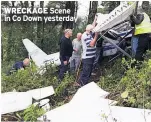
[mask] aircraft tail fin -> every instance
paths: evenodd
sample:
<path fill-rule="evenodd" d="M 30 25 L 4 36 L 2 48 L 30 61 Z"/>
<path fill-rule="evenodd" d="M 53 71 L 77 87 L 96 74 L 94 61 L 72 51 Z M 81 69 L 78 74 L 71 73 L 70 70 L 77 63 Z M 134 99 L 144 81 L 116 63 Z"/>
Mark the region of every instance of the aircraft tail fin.
<path fill-rule="evenodd" d="M 43 64 L 44 60 L 47 55 L 45 52 L 44 52 L 32 42 L 28 39 L 23 39 L 23 43 L 29 54 L 29 55 L 38 67 L 39 67 Z"/>

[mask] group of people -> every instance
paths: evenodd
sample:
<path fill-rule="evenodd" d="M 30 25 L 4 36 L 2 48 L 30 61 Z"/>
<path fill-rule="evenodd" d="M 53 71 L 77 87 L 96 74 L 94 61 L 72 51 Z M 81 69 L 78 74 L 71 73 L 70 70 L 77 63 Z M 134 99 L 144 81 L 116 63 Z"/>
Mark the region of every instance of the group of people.
<path fill-rule="evenodd" d="M 69 59 L 70 61 L 70 67 L 71 71 L 77 71 L 78 68 L 80 63 L 80 59 L 82 62 L 82 71 L 78 80 L 78 83 L 82 86 L 87 84 L 94 68 L 95 68 L 97 61 L 98 63 L 98 58 L 101 54 L 100 51 L 102 51 L 102 44 L 100 43 L 101 46 L 97 47 L 99 40 L 97 43 L 97 41 L 99 34 L 97 33 L 93 33 L 92 31 L 93 29 L 96 25 L 96 16 L 93 23 L 86 26 L 86 29 L 84 33 L 79 33 L 77 34 L 77 38 L 75 39 L 71 42 L 70 38 L 72 35 L 72 30 L 70 29 L 66 29 L 63 36 L 60 41 L 60 54 L 61 66 L 59 76 L 60 81 L 62 80 L 65 72 L 67 71 L 68 67 Z M 133 56 L 137 61 L 143 61 L 143 56 L 147 49 L 151 49 L 151 26 L 150 17 L 144 12 L 142 12 L 134 16 L 133 14 L 130 18 L 134 26 L 134 28 L 133 35 L 131 40 L 132 44 L 132 48 Z"/>
<path fill-rule="evenodd" d="M 72 35 L 72 30 L 70 29 L 66 29 L 63 36 L 60 40 L 59 45 L 60 43 L 60 57 L 61 65 L 59 75 L 59 79 L 61 82 L 63 78 L 65 73 L 68 69 L 69 59 L 70 61 L 70 71 L 73 72 L 77 71 L 81 60 L 82 62 L 82 71 L 79 78 L 78 83 L 82 86 L 87 84 L 91 75 L 92 71 L 94 68 L 98 60 L 98 56 L 96 59 L 96 43 L 99 35 L 97 32 L 95 33 L 92 32 L 93 28 L 96 26 L 96 22 L 97 18 L 96 16 L 93 22 L 93 23 L 86 26 L 86 29 L 84 33 L 79 33 L 77 34 L 77 38 L 72 41 L 71 42 L 70 38 Z M 95 59 L 97 60 L 96 62 Z M 95 62 L 94 64 L 94 60 Z M 99 51 L 100 53 L 100 50 Z"/>
<path fill-rule="evenodd" d="M 95 18 L 92 24 L 87 25 L 84 33 L 77 33 L 77 37 L 72 41 L 71 41 L 70 37 L 72 37 L 72 30 L 70 29 L 65 29 L 64 34 L 61 38 L 59 42 L 60 48 L 60 59 L 61 63 L 59 75 L 59 81 L 60 83 L 63 79 L 65 74 L 68 70 L 68 65 L 70 61 L 70 72 L 75 73 L 78 69 L 82 61 L 82 71 L 78 80 L 78 84 L 82 86 L 86 85 L 88 82 L 90 77 L 98 62 L 100 58 L 103 54 L 102 45 L 102 39 L 99 38 L 100 35 L 96 32 L 92 32 L 93 29 L 96 25 L 97 16 L 95 16 Z M 132 49 L 133 55 L 137 61 L 143 61 L 143 55 L 146 51 L 146 50 L 150 48 L 151 50 L 151 24 L 149 16 L 144 12 L 136 15 L 135 16 L 133 15 L 130 17 L 132 22 L 134 26 L 134 30 L 133 35 L 131 40 L 132 42 Z M 30 61 L 27 57 L 24 61 L 18 62 L 14 64 L 12 68 L 15 70 L 22 69 L 29 65 Z"/>

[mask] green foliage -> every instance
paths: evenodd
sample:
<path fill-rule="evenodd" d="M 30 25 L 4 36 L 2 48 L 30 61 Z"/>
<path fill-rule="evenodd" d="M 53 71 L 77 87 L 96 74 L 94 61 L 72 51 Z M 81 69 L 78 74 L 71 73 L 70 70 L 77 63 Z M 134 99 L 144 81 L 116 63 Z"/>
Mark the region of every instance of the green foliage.
<path fill-rule="evenodd" d="M 74 81 L 74 79 L 72 75 L 68 75 L 70 74 L 68 73 L 67 72 L 64 78 L 62 82 L 61 80 L 61 82 L 55 90 L 55 95 L 58 96 L 62 96 L 65 90 L 67 90 L 67 89 Z"/>
<path fill-rule="evenodd" d="M 117 60 L 116 62 L 111 68 L 107 69 L 106 70 L 106 71 L 100 79 L 100 82 L 98 83 L 100 86 L 102 88 L 110 92 L 112 94 L 108 96 L 111 99 L 117 100 L 119 105 L 132 107 L 143 108 L 151 109 L 151 58 L 151 52 L 148 52 L 146 56 L 146 58 L 144 62 L 136 64 L 136 67 L 132 68 L 131 66 L 135 63 L 132 59 L 132 61 L 121 60 Z"/>
<path fill-rule="evenodd" d="M 102 1 L 101 5 L 105 7 L 103 9 L 105 10 L 102 10 L 106 13 L 109 13 L 113 10 L 119 5 L 120 5 L 120 1 Z"/>
<path fill-rule="evenodd" d="M 41 75 L 37 73 L 38 71 L 34 65 L 31 65 L 31 67 L 29 67 L 24 70 L 19 70 L 11 75 L 7 76 L 4 74 L 2 74 L 2 82 L 1 80 L 2 86 L 2 92 L 9 92 L 14 90 L 15 88 L 18 91 L 23 92 L 33 89 L 37 88 L 41 88 L 47 86 L 49 86 L 57 83 L 54 82 L 56 82 L 56 78 L 54 76 L 53 72 L 55 72 L 55 68 L 52 68 L 50 65 L 47 69 L 49 72 L 50 73 L 51 70 L 51 74 L 47 74 L 49 73 L 48 72 L 43 75 Z"/>
<path fill-rule="evenodd" d="M 38 22 L 5 22 L 3 20 L 1 24 L 2 28 L 2 63 L 8 63 L 5 65 L 9 65 L 10 63 L 10 61 L 16 61 L 21 60 L 26 57 L 28 56 L 27 50 L 25 48 L 21 40 L 27 38 L 32 41 L 38 46 L 45 52 L 48 54 L 50 54 L 58 51 L 59 50 L 59 46 L 58 44 L 60 37 L 62 33 L 61 22 L 52 22 L 48 23 Z M 27 6 L 29 6 L 30 3 L 28 1 L 24 2 L 17 2 L 13 1 L 15 2 L 15 7 L 19 7 L 21 8 Z M 51 4 L 50 3 L 47 7 L 57 6 L 56 5 L 62 6 L 66 3 L 64 2 L 58 2 L 53 1 L 53 5 Z M 11 2 L 2 2 L 2 8 L 11 7 Z M 32 3 L 35 4 L 34 0 Z M 38 7 L 37 4 L 36 7 Z"/>
<path fill-rule="evenodd" d="M 124 69 L 121 63 L 121 59 L 119 59 L 114 63 L 110 65 L 112 66 L 109 66 L 105 68 L 104 67 L 103 74 L 100 78 L 100 82 L 98 82 L 98 85 L 105 90 L 110 91 L 112 92 L 119 82 L 121 78 L 123 75 Z"/>
<path fill-rule="evenodd" d="M 93 20 L 95 17 L 95 15 L 97 12 L 98 1 L 90 1 L 89 6 L 89 11 L 88 20 L 87 24 L 89 24 L 93 23 L 94 20 Z"/>
<path fill-rule="evenodd" d="M 42 116 L 45 112 L 44 109 L 40 108 L 37 106 L 32 105 L 30 106 L 22 112 L 18 114 L 23 118 L 24 121 L 36 121 L 38 117 Z"/>
<path fill-rule="evenodd" d="M 105 14 L 106 13 L 104 8 L 97 8 L 97 13 L 100 13 Z"/>
<path fill-rule="evenodd" d="M 128 96 L 129 91 L 128 93 L 128 91 L 124 91 L 121 95 L 122 98 L 127 98 Z"/>
<path fill-rule="evenodd" d="M 65 76 L 62 82 L 59 84 L 57 76 L 58 75 L 57 68 L 57 67 L 51 65 L 46 65 L 46 67 L 42 69 L 46 71 L 43 75 L 38 74 L 38 70 L 32 63 L 31 67 L 29 67 L 24 70 L 19 70 L 11 75 L 9 76 L 4 75 L 6 74 L 2 74 L 2 92 L 9 92 L 14 90 L 21 92 L 25 92 L 29 90 L 39 88 L 46 87 L 52 85 L 55 90 L 55 95 L 53 96 L 51 96 L 51 100 L 55 102 L 52 104 L 52 108 L 56 108 L 58 106 L 63 105 L 66 101 L 67 103 L 66 98 L 68 95 L 68 91 L 71 90 L 71 91 L 75 90 L 72 85 L 72 84 L 75 80 L 73 76 L 68 73 Z"/>
<path fill-rule="evenodd" d="M 142 65 L 139 69 L 135 68 L 131 68 L 131 61 L 128 62 L 120 59 L 116 61 L 113 65 L 109 66 L 104 69 L 103 74 L 100 78 L 100 82 L 98 82 L 98 85 L 105 90 L 109 91 L 111 94 L 110 98 L 118 101 L 119 105 L 143 108 L 151 109 L 151 59 L 147 59 L 148 57 L 151 58 L 151 53 L 148 53 L 145 60 Z M 22 39 L 27 38 L 32 41 L 45 52 L 49 54 L 56 52 L 59 50 L 58 42 L 63 33 L 62 28 L 62 23 L 60 22 L 42 23 L 44 22 L 2 22 L 2 73 L 6 72 L 12 65 L 16 61 L 23 60 L 28 55 L 26 50 L 22 42 Z M 2 88 L 2 92 L 8 92 L 12 91 L 16 88 L 16 91 L 24 92 L 32 89 L 44 87 L 52 85 L 55 90 L 55 95 L 50 98 L 52 103 L 52 98 L 54 102 L 51 108 L 55 108 L 66 103 L 66 98 L 70 95 L 67 93 L 75 94 L 72 92 L 76 89 L 71 85 L 75 80 L 73 76 L 67 73 L 63 81 L 59 85 L 58 81 L 57 76 L 58 75 L 56 66 L 48 65 L 45 67 L 46 72 L 42 75 L 39 75 L 36 67 L 33 64 L 32 67 L 26 68 L 26 70 L 21 70 L 9 76 L 2 74 L 2 82 L 1 80 Z M 45 112 L 40 108 L 32 106 L 23 111 L 21 115 L 24 121 L 36 121 L 37 117 L 41 116 Z M 102 4 L 105 7 L 98 10 L 103 13 L 107 13 L 113 10 L 117 6 L 119 5 L 119 1 L 103 1 Z M 78 26 L 74 27 L 72 39 L 76 38 L 76 34 L 79 32 L 84 32 L 86 23 L 82 23 L 84 24 L 78 28 Z M 50 7 L 59 5 L 61 9 L 65 7 L 65 2 L 49 2 L 47 6 Z M 10 7 L 9 2 L 2 2 L 2 7 Z M 17 6 L 21 8 L 21 4 L 24 4 L 24 6 L 28 6 L 28 2 L 24 3 L 19 2 L 21 3 Z M 150 16 L 150 6 L 147 11 Z"/>
<path fill-rule="evenodd" d="M 125 103 L 129 106 L 135 107 L 146 108 L 151 108 L 151 89 L 150 91 L 151 85 L 151 73 L 150 60 L 146 61 L 144 61 L 141 67 L 142 68 L 130 68 L 125 72 L 125 76 L 122 78 L 120 82 L 121 86 L 119 88 L 120 91 L 124 90 L 129 92 L 127 99 L 124 98 Z M 123 104 L 123 99 L 121 103 L 120 101 L 120 104 Z M 121 98 L 119 98 L 120 100 L 121 102 Z"/>

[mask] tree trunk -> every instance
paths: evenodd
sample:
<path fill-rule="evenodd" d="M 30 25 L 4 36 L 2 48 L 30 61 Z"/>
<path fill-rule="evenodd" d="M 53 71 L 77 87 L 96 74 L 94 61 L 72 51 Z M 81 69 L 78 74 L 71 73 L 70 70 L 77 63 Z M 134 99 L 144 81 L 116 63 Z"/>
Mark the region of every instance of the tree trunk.
<path fill-rule="evenodd" d="M 93 22 L 95 15 L 97 12 L 98 1 L 90 1 L 89 10 L 88 20 L 88 24 L 91 24 Z"/>
<path fill-rule="evenodd" d="M 7 61 L 9 61 L 13 58 L 11 54 L 12 54 L 11 50 L 13 47 L 13 43 L 14 45 L 12 38 L 13 26 L 13 22 L 11 19 L 10 24 L 9 35 L 8 33 L 9 37 L 8 35 L 7 49 Z M 14 6 L 15 2 L 16 1 L 12 1 L 12 8 L 16 6 Z M 10 18 L 12 18 L 12 14 L 10 14 Z"/>
<path fill-rule="evenodd" d="M 34 23 L 36 22 L 31 22 L 31 27 L 32 33 L 33 35 L 34 29 L 34 25 L 35 27 Z M 35 9 L 34 8 L 34 5 L 35 1 L 31 1 L 31 10 Z M 31 41 L 35 40 L 34 39 L 34 36 L 31 36 Z M 31 14 L 31 16 L 32 16 L 32 15 Z"/>
<path fill-rule="evenodd" d="M 43 35 L 42 31 L 43 31 L 42 25 L 43 26 L 42 22 L 38 21 L 37 22 L 37 41 L 38 41 L 37 45 L 38 43 L 37 47 L 38 45 L 43 51 L 43 39 L 42 41 L 43 36 L 42 33 Z M 44 2 L 45 1 L 40 1 L 40 8 L 43 8 Z M 39 16 L 39 15 L 40 14 L 36 15 Z"/>
<path fill-rule="evenodd" d="M 42 21 L 42 33 L 41 46 L 42 51 L 44 48 L 44 21 Z M 43 8 L 44 6 L 44 1 L 40 1 L 40 7 Z M 42 15 L 42 19 L 44 17 L 43 13 Z"/>
<path fill-rule="evenodd" d="M 24 7 L 23 1 L 20 1 L 21 5 L 21 7 Z"/>
<path fill-rule="evenodd" d="M 77 19 L 77 15 L 78 5 L 78 1 L 75 1 L 75 11 L 74 15 Z M 74 20 L 73 26 L 75 29 L 76 24 Z"/>
<path fill-rule="evenodd" d="M 67 1 L 65 7 L 65 9 L 70 9 L 70 17 L 74 17 L 75 15 L 75 1 Z M 73 25 L 74 21 L 63 21 L 62 25 L 62 29 L 70 28 L 71 30 L 73 27 Z"/>
<path fill-rule="evenodd" d="M 25 1 L 24 4 L 25 8 L 28 8 L 29 6 L 29 5 L 28 1 Z"/>

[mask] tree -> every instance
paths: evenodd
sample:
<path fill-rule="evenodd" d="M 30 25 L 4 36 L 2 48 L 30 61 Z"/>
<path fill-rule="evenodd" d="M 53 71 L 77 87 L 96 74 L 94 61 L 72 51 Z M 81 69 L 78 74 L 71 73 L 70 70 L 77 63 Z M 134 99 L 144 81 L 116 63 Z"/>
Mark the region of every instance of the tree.
<path fill-rule="evenodd" d="M 98 8 L 97 11 L 99 13 L 105 14 L 106 13 L 104 8 Z"/>
<path fill-rule="evenodd" d="M 40 22 L 42 21 L 37 21 L 37 40 L 39 43 L 40 48 L 43 50 L 44 48 L 43 42 L 44 40 L 44 21 Z M 40 8 L 43 8 L 44 6 L 44 1 L 40 1 Z M 41 16 L 44 17 L 43 13 Z M 39 17 L 39 14 L 38 15 Z"/>
<path fill-rule="evenodd" d="M 10 6 L 10 2 L 8 1 L 1 1 L 1 18 L 3 20 L 5 19 L 3 17 L 5 16 L 3 16 L 5 13 L 3 9 L 2 8 L 9 7 Z"/>
<path fill-rule="evenodd" d="M 95 15 L 97 12 L 98 1 L 90 1 L 89 10 L 88 20 L 88 24 L 91 24 L 93 22 Z"/>
<path fill-rule="evenodd" d="M 74 28 L 74 22 L 66 22 L 54 21 L 56 22 L 49 21 L 45 23 L 40 21 L 37 22 L 33 21 L 25 21 L 27 22 L 21 21 L 14 21 L 10 20 L 12 21 L 4 21 L 1 22 L 2 30 L 2 65 L 2 69 L 7 70 L 11 67 L 14 62 L 22 60 L 26 57 L 28 57 L 28 53 L 22 42 L 23 39 L 27 38 L 32 41 L 46 53 L 49 54 L 59 51 L 59 47 L 58 42 L 60 38 L 62 35 L 62 27 L 65 28 Z M 11 17 L 14 15 L 12 14 L 6 14 L 6 13 L 3 8 L 9 8 L 13 7 L 18 8 L 27 8 L 31 7 L 31 9 L 41 7 L 47 7 L 48 9 L 48 13 L 50 14 L 32 14 L 27 16 L 31 16 L 29 17 L 35 16 L 35 17 L 39 16 L 43 17 L 44 16 L 52 16 L 49 11 L 50 9 L 48 8 L 69 9 L 71 10 L 70 16 L 76 17 L 77 7 L 77 2 L 73 1 L 52 1 L 48 2 L 46 6 L 44 6 L 44 2 L 40 0 L 39 4 L 35 4 L 35 1 L 30 1 L 32 2 L 26 1 L 13 1 L 7 2 L 3 1 L 1 5 L 2 9 L 2 15 L 3 19 L 1 20 L 4 20 L 4 17 L 7 16 Z M 17 15 L 22 18 L 24 16 L 22 15 Z"/>
<path fill-rule="evenodd" d="M 13 27 L 13 22 L 11 19 L 10 23 L 10 27 L 8 36 L 7 49 L 7 60 L 9 61 L 14 57 L 11 55 L 12 49 L 14 47 L 14 43 L 12 37 L 12 33 L 14 28 Z M 15 8 L 15 1 L 13 1 L 11 3 L 13 8 L 14 6 Z M 10 17 L 12 17 L 12 14 L 10 14 Z"/>
<path fill-rule="evenodd" d="M 120 5 L 120 1 L 104 1 L 100 4 L 103 6 L 104 6 L 104 11 L 107 13 L 109 13 L 113 10 L 118 6 Z"/>
<path fill-rule="evenodd" d="M 70 17 L 75 17 L 75 13 L 77 13 L 77 5 L 76 7 L 77 4 L 76 3 L 78 2 L 74 1 L 66 1 L 65 8 L 66 9 L 70 9 Z M 64 29 L 68 28 L 72 29 L 74 24 L 74 21 L 70 21 L 66 22 L 68 21 L 63 21 L 62 25 L 62 29 Z"/>

